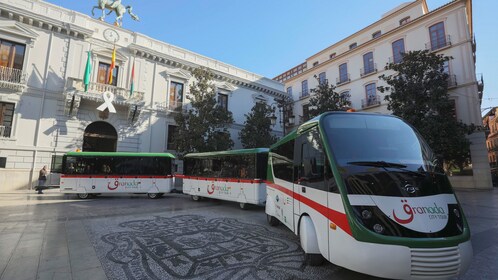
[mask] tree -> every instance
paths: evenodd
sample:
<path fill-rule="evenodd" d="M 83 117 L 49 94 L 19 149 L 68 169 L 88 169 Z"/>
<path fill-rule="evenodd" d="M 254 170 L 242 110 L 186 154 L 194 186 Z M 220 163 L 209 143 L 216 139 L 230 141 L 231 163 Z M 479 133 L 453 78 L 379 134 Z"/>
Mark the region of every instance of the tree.
<path fill-rule="evenodd" d="M 192 71 L 195 81 L 191 84 L 189 94 L 190 106 L 185 110 L 180 106 L 175 114 L 174 118 L 178 126 L 177 131 L 177 135 L 173 141 L 179 154 L 184 154 L 192 152 L 199 152 L 218 151 L 231 149 L 233 145 L 228 128 L 233 122 L 232 113 L 218 105 L 216 98 L 216 86 L 212 83 L 213 75 L 209 70 L 203 68 L 199 68 Z"/>
<path fill-rule="evenodd" d="M 351 107 L 350 97 L 349 93 L 340 94 L 335 91 L 336 87 L 333 85 L 328 83 L 328 80 L 321 81 L 316 75 L 314 77 L 317 79 L 318 83 L 317 87 L 310 91 L 315 94 L 311 96 L 309 102 L 309 117 L 312 118 L 321 114 L 328 111 L 346 110 Z"/>
<path fill-rule="evenodd" d="M 252 107 L 250 114 L 245 114 L 246 120 L 244 123 L 244 128 L 240 131 L 239 135 L 239 139 L 240 139 L 244 148 L 249 148 L 268 147 L 272 144 L 276 142 L 277 139 L 278 138 L 271 134 L 271 116 L 275 113 L 274 109 L 265 103 L 258 102 Z"/>
<path fill-rule="evenodd" d="M 403 54 L 401 63 L 389 63 L 384 69 L 389 70 L 395 70 L 394 74 L 388 75 L 384 74 L 378 77 L 386 82 L 388 86 L 381 86 L 377 89 L 383 93 L 390 93 L 384 97 L 388 104 L 388 109 L 415 127 L 429 144 L 436 154 L 440 154 L 446 162 L 454 164 L 463 169 L 464 164 L 470 156 L 470 142 L 465 136 L 473 132 L 474 126 L 464 124 L 456 119 L 452 102 L 449 98 L 448 87 L 448 80 L 449 76 L 445 71 L 445 63 L 452 58 L 424 50 L 422 51 L 413 51 Z"/>

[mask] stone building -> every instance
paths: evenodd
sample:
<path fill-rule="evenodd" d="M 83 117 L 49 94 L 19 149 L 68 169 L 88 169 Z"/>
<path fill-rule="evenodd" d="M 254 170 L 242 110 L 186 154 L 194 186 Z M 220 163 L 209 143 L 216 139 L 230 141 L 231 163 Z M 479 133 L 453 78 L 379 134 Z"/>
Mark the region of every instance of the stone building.
<path fill-rule="evenodd" d="M 232 111 L 235 122 L 230 129 L 236 148 L 241 148 L 237 133 L 242 129 L 246 114 L 256 101 L 265 101 L 270 104 L 285 96 L 281 83 L 167 43 L 100 21 L 89 16 L 38 0 L 21 0 L 11 1 L 1 0 L 0 5 L 0 191 L 31 187 L 39 169 L 44 165 L 50 166 L 54 156 L 79 149 L 86 151 L 172 152 L 171 142 L 175 129 L 173 110 L 188 103 L 189 86 L 193 80 L 192 70 L 199 67 L 206 67 L 214 73 L 219 105 Z M 88 58 L 92 65 L 90 83 L 86 91 L 83 79 Z M 116 113 L 96 110 L 101 105 L 111 103 L 115 106 Z M 115 67 L 112 72 L 112 81 L 109 85 L 110 68 L 115 47 Z M 130 94 L 133 68 L 134 72 L 134 91 Z M 274 128 L 276 134 L 282 133 L 282 129 L 278 123 Z M 113 95 L 102 95 L 108 91 Z"/>

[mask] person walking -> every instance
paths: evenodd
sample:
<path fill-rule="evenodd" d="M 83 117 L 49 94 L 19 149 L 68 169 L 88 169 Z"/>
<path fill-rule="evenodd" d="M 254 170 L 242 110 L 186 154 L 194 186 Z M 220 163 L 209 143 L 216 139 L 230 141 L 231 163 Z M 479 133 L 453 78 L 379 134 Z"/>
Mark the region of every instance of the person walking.
<path fill-rule="evenodd" d="M 47 167 L 46 165 L 39 171 L 38 184 L 38 188 L 37 186 L 38 194 L 43 194 L 42 190 L 45 185 L 47 179 L 47 175 L 48 171 L 47 172 Z"/>

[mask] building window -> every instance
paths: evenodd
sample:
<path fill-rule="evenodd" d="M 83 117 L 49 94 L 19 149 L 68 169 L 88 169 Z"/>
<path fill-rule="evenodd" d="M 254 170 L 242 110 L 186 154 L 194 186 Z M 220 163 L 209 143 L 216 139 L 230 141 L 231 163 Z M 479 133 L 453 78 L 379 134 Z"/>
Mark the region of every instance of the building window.
<path fill-rule="evenodd" d="M 176 110 L 177 108 L 182 106 L 183 98 L 184 84 L 172 81 L 170 85 L 169 100 L 168 110 Z"/>
<path fill-rule="evenodd" d="M 380 29 L 379 31 L 376 31 L 376 32 L 372 34 L 372 38 L 374 39 L 380 37 L 382 33 L 381 33 Z"/>
<path fill-rule="evenodd" d="M 228 94 L 218 93 L 218 100 L 217 102 L 219 107 L 224 108 L 222 109 L 228 110 Z"/>
<path fill-rule="evenodd" d="M 308 84 L 307 80 L 303 80 L 305 81 L 302 81 L 302 96 L 307 96 L 308 94 Z"/>
<path fill-rule="evenodd" d="M 456 121 L 457 119 L 456 105 L 456 101 L 454 100 L 450 100 L 451 106 L 451 110 L 450 108 L 451 114 Z"/>
<path fill-rule="evenodd" d="M 349 45 L 349 49 L 351 50 L 357 47 L 357 43 L 355 43 L 357 42 L 353 43 Z"/>
<path fill-rule="evenodd" d="M 313 67 L 318 66 L 319 62 L 317 61 L 313 63 Z"/>
<path fill-rule="evenodd" d="M 347 64 L 348 63 L 344 63 L 340 65 L 339 66 L 339 83 L 343 83 L 349 81 L 348 75 Z"/>
<path fill-rule="evenodd" d="M 430 27 L 429 27 L 431 50 L 435 50 L 446 46 L 446 38 L 444 28 L 444 22 L 440 22 L 436 24 Z"/>
<path fill-rule="evenodd" d="M 375 104 L 376 100 L 376 84 L 374 83 L 370 83 L 365 86 L 367 101 L 367 106 L 371 106 L 371 105 Z"/>
<path fill-rule="evenodd" d="M 287 87 L 287 91 L 286 89 L 288 96 L 292 96 L 292 87 Z"/>
<path fill-rule="evenodd" d="M 329 59 L 332 59 L 336 57 L 336 53 L 332 53 L 331 55 L 330 53 Z"/>
<path fill-rule="evenodd" d="M 326 82 L 326 74 L 325 72 L 321 72 L 319 75 L 319 84 L 325 84 Z"/>
<path fill-rule="evenodd" d="M 10 68 L 22 70 L 23 66 L 25 51 L 25 45 L 12 42 L 0 39 L 0 66 Z"/>
<path fill-rule="evenodd" d="M 409 21 L 410 23 L 410 16 L 408 16 L 404 18 L 399 21 L 400 26 L 408 23 Z"/>
<path fill-rule="evenodd" d="M 98 83 L 103 84 L 109 84 L 110 79 L 110 71 L 111 65 L 107 63 L 99 62 L 98 73 Z M 114 86 L 117 86 L 117 80 L 119 68 L 117 65 L 113 70 L 112 73 L 112 81 L 110 84 Z"/>
<path fill-rule="evenodd" d="M 373 52 L 370 52 L 363 55 L 364 70 L 362 74 L 365 75 L 371 73 L 375 71 L 375 68 L 373 58 Z"/>
<path fill-rule="evenodd" d="M 0 102 L 0 138 L 10 138 L 12 129 L 14 113 L 15 104 L 14 103 L 10 103 Z"/>
<path fill-rule="evenodd" d="M 170 150 L 176 150 L 176 146 L 174 144 L 175 137 L 176 137 L 178 132 L 177 129 L 178 127 L 174 125 L 168 125 L 168 129 L 167 144 L 167 149 Z"/>
<path fill-rule="evenodd" d="M 340 93 L 340 98 L 342 98 L 344 100 L 350 101 L 350 91 L 347 90 Z"/>
<path fill-rule="evenodd" d="M 401 63 L 403 59 L 403 57 L 402 57 L 405 52 L 404 41 L 404 39 L 400 39 L 392 43 L 393 57 L 393 63 Z"/>
<path fill-rule="evenodd" d="M 302 121 L 304 122 L 308 120 L 309 120 L 309 104 L 306 104 L 302 106 L 302 110 L 303 114 Z"/>

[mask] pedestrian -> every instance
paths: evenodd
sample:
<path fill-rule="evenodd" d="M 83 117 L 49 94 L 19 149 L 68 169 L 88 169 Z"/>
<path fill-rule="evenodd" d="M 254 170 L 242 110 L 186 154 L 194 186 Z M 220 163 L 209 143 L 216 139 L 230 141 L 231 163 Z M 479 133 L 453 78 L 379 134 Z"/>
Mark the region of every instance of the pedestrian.
<path fill-rule="evenodd" d="M 45 185 L 47 179 L 47 175 L 48 171 L 47 170 L 47 166 L 45 165 L 39 172 L 38 182 L 37 191 L 38 189 L 38 194 L 43 194 L 43 192 L 42 191 Z"/>

